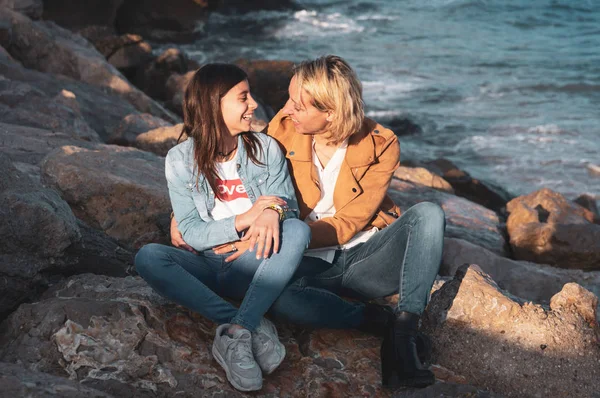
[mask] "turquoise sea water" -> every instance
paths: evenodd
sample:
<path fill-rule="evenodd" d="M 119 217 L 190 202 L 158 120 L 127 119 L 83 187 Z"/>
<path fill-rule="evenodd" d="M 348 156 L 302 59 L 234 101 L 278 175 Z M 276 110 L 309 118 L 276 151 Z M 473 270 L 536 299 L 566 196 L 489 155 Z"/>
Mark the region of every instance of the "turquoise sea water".
<path fill-rule="evenodd" d="M 543 187 L 555 189 L 571 199 L 585 192 L 600 198 L 600 177 L 588 172 L 588 166 L 600 164 L 600 0 L 422 0 L 390 1 L 376 0 L 330 1 L 299 1 L 304 10 L 284 12 L 260 12 L 239 16 L 212 15 L 207 27 L 207 37 L 185 47 L 192 57 L 202 61 L 232 61 L 239 58 L 301 60 L 331 53 L 345 57 L 357 71 L 364 84 L 364 93 L 369 115 L 383 123 L 395 117 L 409 117 L 423 127 L 423 134 L 401 138 L 403 158 L 430 159 L 441 157 L 449 158 L 474 176 L 494 182 L 517 194 L 524 194 Z"/>

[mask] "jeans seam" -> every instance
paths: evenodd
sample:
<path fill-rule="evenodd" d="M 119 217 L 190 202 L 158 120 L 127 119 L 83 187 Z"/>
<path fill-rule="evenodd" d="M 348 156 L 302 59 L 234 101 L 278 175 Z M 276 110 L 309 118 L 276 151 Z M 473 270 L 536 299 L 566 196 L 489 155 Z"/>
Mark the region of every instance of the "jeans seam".
<path fill-rule="evenodd" d="M 404 290 L 403 286 L 406 280 L 405 275 L 406 266 L 405 268 L 406 261 L 406 257 L 410 247 L 411 241 L 412 231 L 414 224 L 409 224 L 409 230 L 407 240 L 406 247 L 402 261 L 400 273 L 401 275 L 401 280 L 399 284 L 398 300 L 397 309 L 404 298 Z"/>

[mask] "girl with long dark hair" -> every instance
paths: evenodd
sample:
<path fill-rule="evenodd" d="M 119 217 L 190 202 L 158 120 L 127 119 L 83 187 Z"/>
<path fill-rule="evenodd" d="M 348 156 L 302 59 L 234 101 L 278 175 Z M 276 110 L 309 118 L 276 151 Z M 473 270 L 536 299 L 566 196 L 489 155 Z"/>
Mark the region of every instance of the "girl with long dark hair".
<path fill-rule="evenodd" d="M 219 324 L 212 349 L 213 356 L 225 370 L 228 380 L 237 390 L 252 391 L 262 388 L 262 375 L 273 372 L 285 357 L 285 347 L 279 342 L 275 326 L 263 316 L 292 279 L 310 239 L 310 228 L 297 218 L 297 202 L 285 159 L 276 141 L 264 134 L 249 132 L 253 113 L 257 106 L 251 95 L 245 72 L 232 64 L 207 64 L 197 71 L 186 89 L 184 100 L 184 132 L 190 138 L 170 150 L 166 158 L 166 175 L 175 221 L 190 251 L 157 244 L 146 245 L 137 254 L 135 263 L 138 273 L 160 294 L 203 315 Z M 229 263 L 226 254 L 216 254 L 213 249 L 221 247 L 244 253 Z M 242 300 L 239 309 L 222 297 Z"/>

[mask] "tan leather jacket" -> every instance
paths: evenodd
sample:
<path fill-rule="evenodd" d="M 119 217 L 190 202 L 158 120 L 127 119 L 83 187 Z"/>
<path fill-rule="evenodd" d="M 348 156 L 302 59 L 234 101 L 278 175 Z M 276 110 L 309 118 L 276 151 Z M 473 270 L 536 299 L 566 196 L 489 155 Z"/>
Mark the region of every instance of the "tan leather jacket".
<path fill-rule="evenodd" d="M 394 172 L 399 166 L 400 149 L 398 139 L 392 131 L 383 127 L 372 120 L 366 118 L 360 131 L 350 137 L 347 150 L 334 191 L 334 204 L 337 212 L 334 216 L 309 223 L 312 234 L 310 248 L 341 245 L 349 241 L 357 232 L 375 227 L 383 229 L 399 216 L 400 210 L 386 193 Z M 300 218 L 305 219 L 312 211 L 321 197 L 317 171 L 312 161 L 312 136 L 296 133 L 293 122 L 280 112 L 270 121 L 267 132 L 278 141 L 286 154 L 300 209 Z"/>

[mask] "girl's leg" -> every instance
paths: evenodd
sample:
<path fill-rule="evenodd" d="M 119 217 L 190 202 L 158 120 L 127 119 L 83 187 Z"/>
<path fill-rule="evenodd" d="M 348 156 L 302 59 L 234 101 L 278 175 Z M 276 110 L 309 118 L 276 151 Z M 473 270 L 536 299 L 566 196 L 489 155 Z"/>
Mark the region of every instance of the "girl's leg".
<path fill-rule="evenodd" d="M 156 244 L 150 244 L 142 247 L 135 257 L 135 264 L 137 272 L 152 288 L 165 297 L 198 313 L 210 319 L 218 324 L 229 323 L 238 311 L 236 307 L 219 296 L 218 276 L 222 269 L 223 256 L 214 255 L 208 250 L 197 255 L 183 250 L 168 246 Z"/>

